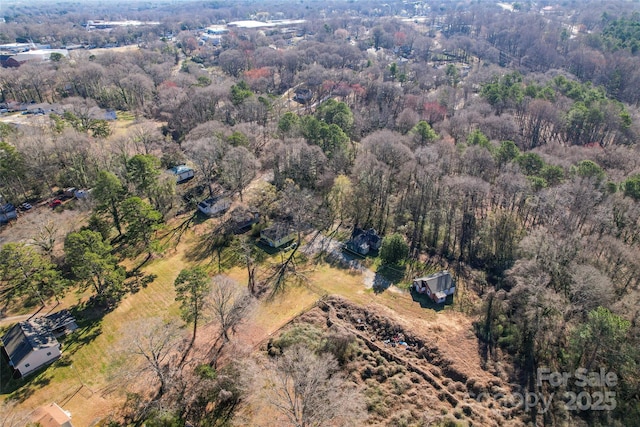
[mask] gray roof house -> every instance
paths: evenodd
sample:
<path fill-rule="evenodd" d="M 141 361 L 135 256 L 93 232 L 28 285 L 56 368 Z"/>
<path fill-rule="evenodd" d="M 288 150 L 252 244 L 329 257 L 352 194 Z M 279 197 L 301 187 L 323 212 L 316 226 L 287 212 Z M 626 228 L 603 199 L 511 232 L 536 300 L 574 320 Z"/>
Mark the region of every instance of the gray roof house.
<path fill-rule="evenodd" d="M 56 338 L 78 328 L 75 321 L 68 311 L 64 310 L 50 315 L 17 323 L 2 337 L 4 351 L 8 357 L 10 365 L 15 369 L 20 376 L 25 376 L 41 367 L 53 362 L 61 356 L 60 344 Z"/>
<path fill-rule="evenodd" d="M 453 295 L 455 291 L 455 283 L 450 273 L 446 270 L 424 277 L 413 279 L 413 290 L 418 293 L 423 294 L 427 294 L 434 302 L 439 304 L 444 303 L 448 295 Z"/>

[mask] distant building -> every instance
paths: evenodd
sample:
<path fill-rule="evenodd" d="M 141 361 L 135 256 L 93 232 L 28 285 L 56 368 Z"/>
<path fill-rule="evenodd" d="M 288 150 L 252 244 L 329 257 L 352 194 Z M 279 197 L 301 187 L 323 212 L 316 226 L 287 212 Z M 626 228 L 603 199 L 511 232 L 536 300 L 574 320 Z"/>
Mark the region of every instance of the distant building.
<path fill-rule="evenodd" d="M 419 278 L 413 279 L 413 288 L 415 292 L 422 294 L 426 294 L 436 303 L 440 304 L 445 302 L 448 295 L 453 295 L 455 291 L 455 283 L 452 277 L 448 271 L 440 271 L 442 272 Z"/>
<path fill-rule="evenodd" d="M 85 27 L 89 30 L 94 29 L 110 29 L 118 27 L 136 26 L 153 25 L 159 25 L 161 22 L 149 21 L 145 22 L 143 21 L 131 20 L 117 21 L 95 20 L 88 20 Z"/>

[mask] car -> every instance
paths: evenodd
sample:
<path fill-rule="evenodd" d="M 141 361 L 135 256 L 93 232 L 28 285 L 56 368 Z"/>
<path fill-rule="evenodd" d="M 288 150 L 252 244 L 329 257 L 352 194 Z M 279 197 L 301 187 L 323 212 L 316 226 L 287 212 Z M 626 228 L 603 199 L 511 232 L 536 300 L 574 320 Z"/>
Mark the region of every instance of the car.
<path fill-rule="evenodd" d="M 33 206 L 29 203 L 25 202 L 20 205 L 19 208 L 24 211 L 28 211 L 28 210 L 32 209 Z"/>
<path fill-rule="evenodd" d="M 61 205 L 62 203 L 63 202 L 59 199 L 55 199 L 49 203 L 49 207 L 53 209 Z"/>

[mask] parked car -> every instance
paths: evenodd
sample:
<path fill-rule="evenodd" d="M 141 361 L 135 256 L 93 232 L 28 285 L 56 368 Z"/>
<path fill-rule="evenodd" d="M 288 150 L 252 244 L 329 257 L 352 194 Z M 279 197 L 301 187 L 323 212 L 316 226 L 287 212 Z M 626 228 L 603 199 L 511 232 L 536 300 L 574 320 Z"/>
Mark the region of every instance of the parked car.
<path fill-rule="evenodd" d="M 53 209 L 61 205 L 62 203 L 63 202 L 59 199 L 55 199 L 49 203 L 49 207 Z"/>
<path fill-rule="evenodd" d="M 24 211 L 28 211 L 28 210 L 32 209 L 33 206 L 29 203 L 25 202 L 20 205 L 19 208 L 20 209 Z"/>

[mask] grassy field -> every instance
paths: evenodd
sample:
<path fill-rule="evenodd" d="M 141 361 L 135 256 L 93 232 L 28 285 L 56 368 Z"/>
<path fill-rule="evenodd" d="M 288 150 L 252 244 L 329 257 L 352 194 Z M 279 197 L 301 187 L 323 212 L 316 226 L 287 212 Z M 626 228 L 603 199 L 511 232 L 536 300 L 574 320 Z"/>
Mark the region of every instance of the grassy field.
<path fill-rule="evenodd" d="M 72 413 L 74 425 L 90 425 L 112 413 L 122 402 L 122 385 L 114 378 L 122 366 L 133 362 L 122 357 L 123 346 L 122 337 L 128 325 L 137 320 L 156 317 L 175 318 L 179 316 L 173 283 L 180 270 L 194 264 L 192 250 L 203 243 L 199 235 L 203 230 L 187 232 L 178 246 L 167 250 L 161 257 L 154 259 L 143 268 L 143 273 L 156 275 L 154 282 L 126 296 L 114 310 L 106 314 L 95 312 L 84 307 L 81 301 L 86 295 L 68 295 L 61 306 L 72 306 L 81 328 L 63 342 L 63 357 L 51 366 L 24 380 L 10 380 L 7 376 L 8 367 L 1 365 L 2 392 L 0 399 L 13 399 L 19 403 L 19 408 L 34 408 L 54 400 Z M 408 293 L 393 287 L 379 293 L 365 287 L 361 273 L 333 267 L 325 263 L 300 265 L 300 273 L 305 279 L 300 284 L 287 286 L 286 291 L 272 299 L 263 299 L 252 317 L 239 328 L 236 339 L 246 345 L 256 346 L 268 338 L 289 320 L 312 306 L 322 295 L 337 294 L 363 305 L 377 303 L 408 317 L 416 317 L 429 321 L 436 317 L 434 310 L 424 310 Z M 234 267 L 223 272 L 245 287 L 247 279 L 245 269 Z M 216 262 L 206 259 L 199 261 L 216 270 Z M 271 260 L 279 259 L 279 254 L 273 254 Z M 126 266 L 130 269 L 135 263 Z"/>

